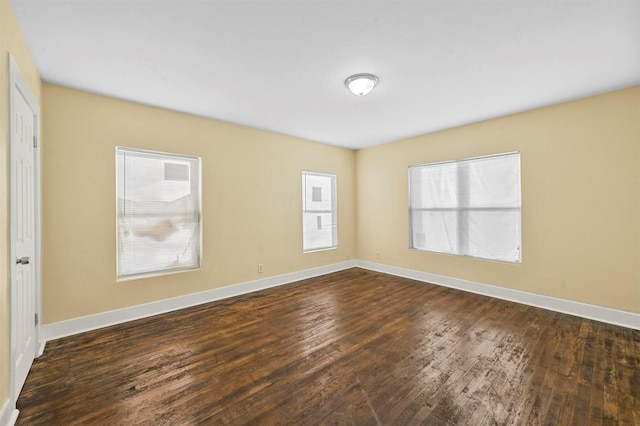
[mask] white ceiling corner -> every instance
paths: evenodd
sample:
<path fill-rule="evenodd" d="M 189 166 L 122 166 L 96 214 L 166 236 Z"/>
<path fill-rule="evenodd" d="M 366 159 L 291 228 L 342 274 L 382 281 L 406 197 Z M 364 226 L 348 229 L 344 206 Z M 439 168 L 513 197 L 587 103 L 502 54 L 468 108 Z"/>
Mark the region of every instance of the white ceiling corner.
<path fill-rule="evenodd" d="M 355 149 L 640 84 L 640 1 L 345 1 L 66 0 L 10 0 L 44 81 L 179 111 Z M 375 74 L 381 80 L 370 96 L 354 97 L 342 84 L 349 75 L 363 72 Z"/>

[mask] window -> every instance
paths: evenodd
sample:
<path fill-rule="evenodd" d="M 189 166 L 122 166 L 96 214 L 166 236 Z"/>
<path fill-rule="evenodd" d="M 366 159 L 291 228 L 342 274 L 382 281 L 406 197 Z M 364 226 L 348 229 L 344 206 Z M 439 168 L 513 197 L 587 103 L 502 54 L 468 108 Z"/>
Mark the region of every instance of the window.
<path fill-rule="evenodd" d="M 201 266 L 200 162 L 200 158 L 194 157 L 136 150 L 118 147 L 116 151 L 117 187 L 117 272 L 118 280 L 198 268 Z"/>
<path fill-rule="evenodd" d="M 332 174 L 309 172 L 302 172 L 303 204 L 303 249 L 305 252 L 332 248 L 337 248 L 337 225 L 336 202 L 336 176 Z"/>
<path fill-rule="evenodd" d="M 499 155 L 409 167 L 410 207 L 410 247 L 414 249 L 517 263 L 521 263 L 521 202 L 520 179 L 520 153 L 510 153 Z"/>

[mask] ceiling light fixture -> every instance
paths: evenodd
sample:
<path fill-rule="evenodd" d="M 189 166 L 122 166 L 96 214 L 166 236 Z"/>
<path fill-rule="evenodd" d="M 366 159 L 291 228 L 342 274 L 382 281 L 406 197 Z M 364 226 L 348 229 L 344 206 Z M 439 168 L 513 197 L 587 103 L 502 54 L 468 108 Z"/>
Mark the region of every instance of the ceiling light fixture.
<path fill-rule="evenodd" d="M 345 80 L 345 84 L 350 91 L 354 94 L 358 96 L 365 96 L 371 92 L 378 82 L 378 79 L 375 75 L 363 73 L 361 74 L 356 74 L 349 77 Z"/>

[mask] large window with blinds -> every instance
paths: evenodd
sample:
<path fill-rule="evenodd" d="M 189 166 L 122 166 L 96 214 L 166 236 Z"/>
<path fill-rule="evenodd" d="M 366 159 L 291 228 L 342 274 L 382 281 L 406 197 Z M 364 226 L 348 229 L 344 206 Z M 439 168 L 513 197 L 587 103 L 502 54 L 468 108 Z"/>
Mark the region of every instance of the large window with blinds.
<path fill-rule="evenodd" d="M 520 154 L 516 152 L 476 158 L 409 167 L 410 207 L 410 247 L 413 249 L 516 263 L 521 263 L 521 199 Z"/>
<path fill-rule="evenodd" d="M 201 264 L 201 216 L 200 159 L 196 157 L 139 150 L 116 147 L 117 242 L 117 278 L 122 280 L 199 268 Z"/>
<path fill-rule="evenodd" d="M 303 171 L 302 176 L 303 220 L 303 251 L 307 252 L 327 249 L 336 248 L 338 243 L 337 232 L 336 185 L 336 175 L 331 174 Z"/>

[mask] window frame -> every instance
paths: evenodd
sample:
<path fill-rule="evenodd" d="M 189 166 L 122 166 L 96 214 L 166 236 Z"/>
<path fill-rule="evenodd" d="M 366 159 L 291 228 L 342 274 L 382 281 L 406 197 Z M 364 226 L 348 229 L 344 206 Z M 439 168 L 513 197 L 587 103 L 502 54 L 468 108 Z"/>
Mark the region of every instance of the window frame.
<path fill-rule="evenodd" d="M 202 201 L 202 158 L 198 156 L 135 148 L 120 146 L 115 146 L 115 208 L 116 256 L 116 281 L 121 282 L 139 279 L 163 276 L 193 271 L 202 269 L 203 261 L 203 224 Z M 166 157 L 168 160 L 175 159 L 179 161 L 196 161 L 197 165 L 197 201 L 198 225 L 197 252 L 198 260 L 197 265 L 184 267 L 165 268 L 152 271 L 121 275 L 120 270 L 120 211 L 118 203 L 119 186 L 119 161 L 118 157 L 121 152 L 162 157 Z"/>
<path fill-rule="evenodd" d="M 333 173 L 318 172 L 314 171 L 304 170 L 302 172 L 302 243 L 303 253 L 309 253 L 337 249 L 338 247 L 337 199 L 337 175 Z M 323 247 L 305 248 L 305 228 L 304 224 L 305 220 L 305 215 L 306 213 L 324 214 L 331 213 L 332 221 L 332 245 Z M 307 175 L 319 176 L 331 179 L 332 194 L 331 195 L 331 210 L 308 210 L 306 207 L 306 181 L 305 179 Z"/>
<path fill-rule="evenodd" d="M 414 165 L 408 167 L 408 190 L 409 250 L 446 255 L 477 259 L 487 261 L 518 265 L 522 265 L 522 190 L 521 167 L 521 153 L 517 151 L 503 153 L 430 163 Z M 474 161 L 515 155 L 517 155 L 518 161 L 518 188 L 519 192 L 518 197 L 519 203 L 519 207 L 454 207 L 432 208 L 414 208 L 412 205 L 412 192 L 411 175 L 412 169 L 440 165 Z M 457 212 L 456 218 L 457 230 L 459 234 L 463 234 L 468 233 L 468 220 L 461 220 L 461 217 L 466 216 L 472 211 L 515 211 L 519 212 L 519 235 L 520 239 L 518 249 L 519 255 L 517 260 L 507 260 L 476 256 L 465 253 L 454 253 L 443 251 L 429 250 L 415 247 L 414 240 L 414 233 L 413 214 L 417 211 L 448 211 Z M 460 189 L 462 185 L 458 179 L 457 184 L 457 191 L 456 196 L 460 199 Z M 458 236 L 458 244 L 464 248 L 464 243 L 459 243 L 463 239 L 461 235 Z"/>

